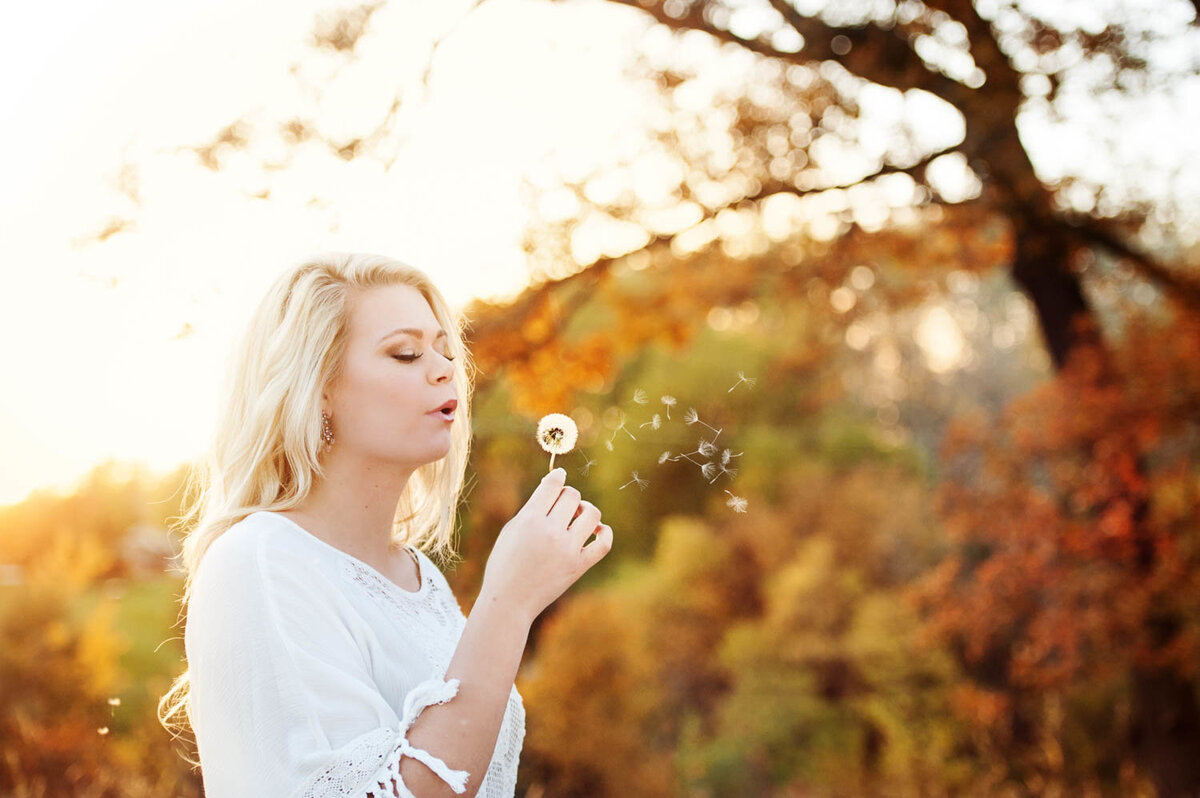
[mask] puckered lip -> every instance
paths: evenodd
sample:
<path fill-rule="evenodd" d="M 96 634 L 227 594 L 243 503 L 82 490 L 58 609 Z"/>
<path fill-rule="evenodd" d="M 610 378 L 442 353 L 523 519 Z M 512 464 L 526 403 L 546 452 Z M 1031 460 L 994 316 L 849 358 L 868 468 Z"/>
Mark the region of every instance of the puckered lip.
<path fill-rule="evenodd" d="M 451 398 L 430 412 L 435 413 L 448 409 L 451 411 L 456 410 L 458 403 L 457 399 Z"/>

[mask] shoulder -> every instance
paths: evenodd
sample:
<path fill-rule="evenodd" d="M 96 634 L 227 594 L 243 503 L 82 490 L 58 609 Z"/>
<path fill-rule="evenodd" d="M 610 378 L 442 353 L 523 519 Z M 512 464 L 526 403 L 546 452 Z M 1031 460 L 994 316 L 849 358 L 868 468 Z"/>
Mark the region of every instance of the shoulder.
<path fill-rule="evenodd" d="M 201 558 L 194 577 L 197 589 L 204 584 L 212 586 L 233 586 L 240 590 L 260 586 L 265 582 L 283 587 L 295 582 L 298 589 L 311 589 L 318 586 L 320 580 L 305 579 L 325 563 L 324 553 L 309 540 L 291 530 L 286 519 L 262 511 L 252 513 L 233 524 L 212 541 Z"/>

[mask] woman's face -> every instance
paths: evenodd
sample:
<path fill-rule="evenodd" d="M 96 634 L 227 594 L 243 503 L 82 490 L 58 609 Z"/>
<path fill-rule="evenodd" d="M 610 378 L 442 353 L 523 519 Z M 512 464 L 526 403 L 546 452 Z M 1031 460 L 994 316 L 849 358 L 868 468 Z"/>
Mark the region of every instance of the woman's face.
<path fill-rule="evenodd" d="M 444 457 L 450 449 L 452 423 L 445 414 L 435 411 L 450 399 L 458 399 L 452 378 L 455 366 L 447 356 L 457 357 L 457 353 L 449 352 L 446 338 L 428 302 L 418 290 L 408 285 L 388 285 L 352 292 L 348 298 L 349 324 L 342 372 L 326 393 L 326 411 L 331 417 L 335 447 L 371 459 L 417 467 Z M 412 332 L 395 332 L 400 328 L 411 328 Z"/>

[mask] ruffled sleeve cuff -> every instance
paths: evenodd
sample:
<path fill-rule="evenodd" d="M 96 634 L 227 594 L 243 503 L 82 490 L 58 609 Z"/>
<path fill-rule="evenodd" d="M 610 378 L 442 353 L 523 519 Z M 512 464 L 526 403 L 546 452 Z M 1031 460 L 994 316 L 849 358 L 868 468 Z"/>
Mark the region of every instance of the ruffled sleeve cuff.
<path fill-rule="evenodd" d="M 385 795 L 395 794 L 401 798 L 417 798 L 403 782 L 400 776 L 400 758 L 406 755 L 421 761 L 443 780 L 458 794 L 465 792 L 469 773 L 464 770 L 453 770 L 442 760 L 423 749 L 413 747 L 407 740 L 407 732 L 422 711 L 431 705 L 446 703 L 457 694 L 459 682 L 457 678 L 448 680 L 435 676 L 416 685 L 405 697 L 399 739 L 372 781 L 389 790 Z"/>

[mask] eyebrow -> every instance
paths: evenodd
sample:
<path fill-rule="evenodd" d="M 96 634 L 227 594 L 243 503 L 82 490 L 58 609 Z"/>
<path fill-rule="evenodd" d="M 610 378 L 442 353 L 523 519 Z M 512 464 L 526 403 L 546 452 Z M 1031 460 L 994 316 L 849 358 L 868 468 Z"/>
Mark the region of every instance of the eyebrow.
<path fill-rule="evenodd" d="M 419 339 L 423 338 L 424 332 L 417 328 L 398 328 L 382 336 L 380 342 L 399 334 L 405 334 L 410 335 Z M 445 330 L 439 329 L 433 339 L 447 337 Z"/>

